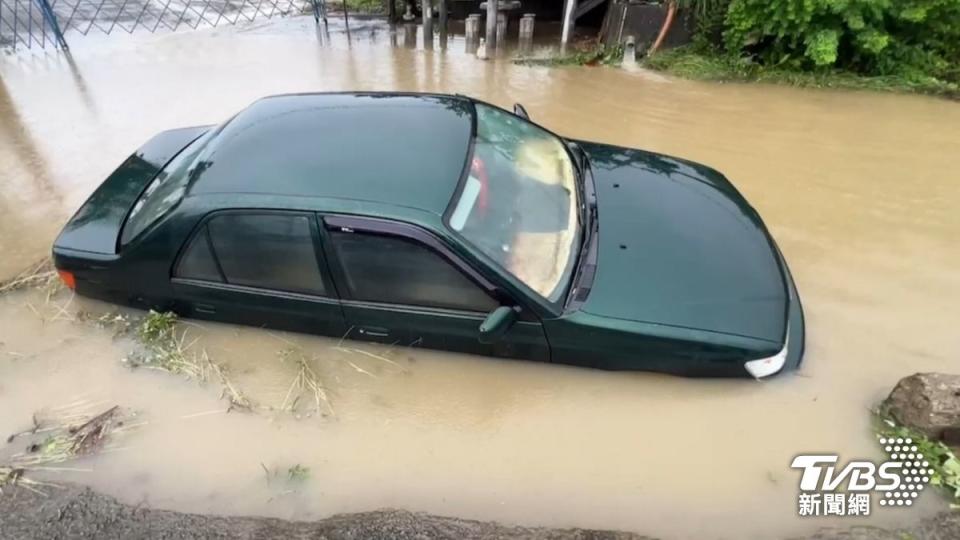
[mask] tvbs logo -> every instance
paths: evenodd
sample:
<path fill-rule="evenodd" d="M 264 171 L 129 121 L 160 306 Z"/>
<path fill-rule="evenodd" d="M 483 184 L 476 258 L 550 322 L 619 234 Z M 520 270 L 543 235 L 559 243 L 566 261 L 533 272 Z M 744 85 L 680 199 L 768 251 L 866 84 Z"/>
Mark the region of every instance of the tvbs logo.
<path fill-rule="evenodd" d="M 934 472 L 910 438 L 881 438 L 879 442 L 891 458 L 887 461 L 876 463 L 869 461 L 850 461 L 840 468 L 838 456 L 833 454 L 797 455 L 790 467 L 802 470 L 798 500 L 798 512 L 800 516 L 857 515 L 869 515 L 871 508 L 871 494 L 875 492 L 882 493 L 878 503 L 882 506 L 911 506 Z"/>

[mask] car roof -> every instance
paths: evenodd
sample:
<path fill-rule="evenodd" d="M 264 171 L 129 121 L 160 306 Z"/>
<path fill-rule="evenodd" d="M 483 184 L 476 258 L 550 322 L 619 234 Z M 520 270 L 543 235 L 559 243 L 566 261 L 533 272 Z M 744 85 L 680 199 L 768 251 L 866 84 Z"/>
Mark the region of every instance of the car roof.
<path fill-rule="evenodd" d="M 345 199 L 408 207 L 442 215 L 453 195 L 465 166 L 472 134 L 473 103 L 466 97 L 427 94 L 364 93 L 329 94 L 274 95 L 257 101 L 217 129 L 199 155 L 187 196 L 210 194 L 253 194 Z"/>

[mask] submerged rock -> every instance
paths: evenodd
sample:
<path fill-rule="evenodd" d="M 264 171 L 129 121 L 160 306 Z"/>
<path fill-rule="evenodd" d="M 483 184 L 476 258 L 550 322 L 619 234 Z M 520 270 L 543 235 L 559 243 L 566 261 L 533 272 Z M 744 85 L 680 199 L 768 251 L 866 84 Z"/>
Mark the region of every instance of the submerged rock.
<path fill-rule="evenodd" d="M 954 375 L 938 373 L 918 373 L 901 379 L 883 404 L 883 410 L 899 423 L 920 432 L 936 440 L 943 440 L 945 435 L 951 436 L 960 430 L 960 375 Z"/>

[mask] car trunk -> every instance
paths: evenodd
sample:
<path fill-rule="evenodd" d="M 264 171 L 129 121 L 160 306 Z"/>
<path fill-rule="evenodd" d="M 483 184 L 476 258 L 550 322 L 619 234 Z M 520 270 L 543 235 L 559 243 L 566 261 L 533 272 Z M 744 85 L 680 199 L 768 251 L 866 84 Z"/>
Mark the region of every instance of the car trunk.
<path fill-rule="evenodd" d="M 182 149 L 206 131 L 210 126 L 166 130 L 155 136 L 129 156 L 95 191 L 67 223 L 54 243 L 54 253 L 65 250 L 106 255 L 117 253 L 117 240 L 122 226 L 130 209 L 150 182 L 166 164 Z"/>

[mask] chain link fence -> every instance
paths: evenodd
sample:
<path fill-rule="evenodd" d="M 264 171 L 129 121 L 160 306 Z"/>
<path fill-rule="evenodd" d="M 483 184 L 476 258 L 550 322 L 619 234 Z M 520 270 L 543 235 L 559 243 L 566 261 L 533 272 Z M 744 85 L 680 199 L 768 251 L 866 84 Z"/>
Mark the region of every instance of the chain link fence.
<path fill-rule="evenodd" d="M 312 13 L 317 20 L 326 19 L 325 0 L 0 0 L 0 48 L 11 49 L 58 47 L 67 49 L 67 39 L 72 34 L 86 35 L 91 32 L 104 33 L 144 31 L 151 32 L 208 27 L 303 13 Z"/>

